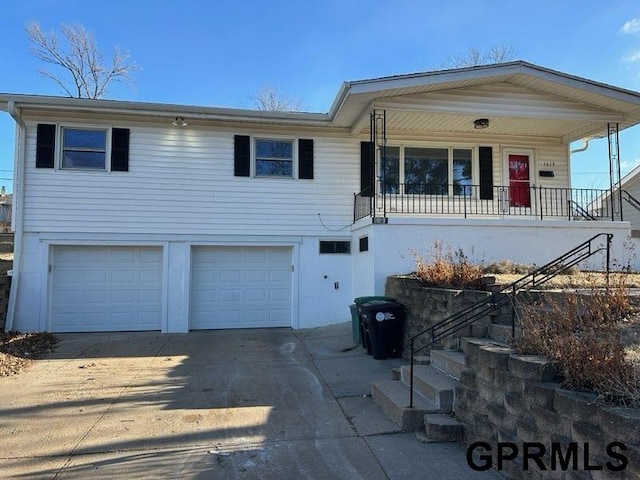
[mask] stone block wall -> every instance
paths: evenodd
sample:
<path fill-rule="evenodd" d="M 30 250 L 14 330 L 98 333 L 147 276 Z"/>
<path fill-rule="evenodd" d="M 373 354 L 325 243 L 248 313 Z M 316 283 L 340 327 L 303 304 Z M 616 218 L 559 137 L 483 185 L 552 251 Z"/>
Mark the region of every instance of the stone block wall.
<path fill-rule="evenodd" d="M 640 410 L 596 405 L 595 395 L 569 391 L 561 388 L 552 365 L 539 356 L 519 355 L 509 348 L 493 345 L 487 341 L 472 339 L 463 342 L 467 365 L 456 390 L 455 415 L 465 426 L 465 443 L 484 442 L 492 447 L 494 456 L 493 467 L 497 466 L 495 455 L 499 442 L 510 442 L 520 448 L 520 453 L 515 459 L 503 462 L 501 473 L 508 478 L 560 478 L 565 479 L 640 478 Z M 532 458 L 527 461 L 528 470 L 524 470 L 525 464 L 523 453 L 526 441 L 541 444 L 546 450 L 541 460 L 544 470 Z M 627 467 L 619 472 L 611 471 L 607 465 L 620 466 L 621 462 L 610 455 L 606 448 L 613 442 L 621 442 L 627 450 L 613 449 L 628 459 Z M 560 448 L 565 458 L 571 441 L 577 443 L 567 468 L 564 472 L 557 453 L 552 455 L 553 448 Z M 574 470 L 574 457 L 578 465 Z M 537 451 L 539 447 L 530 447 Z"/>
<path fill-rule="evenodd" d="M 404 327 L 404 337 L 403 354 L 406 359 L 410 354 L 409 339 L 414 335 L 429 328 L 436 323 L 469 306 L 490 297 L 490 293 L 485 291 L 455 290 L 424 287 L 415 277 L 399 275 L 388 277 L 385 288 L 385 295 L 394 298 L 406 307 L 406 319 Z M 458 339 L 462 337 L 484 335 L 486 331 L 486 326 L 490 321 L 489 317 L 482 321 L 476 322 L 473 326 L 461 330 L 450 337 L 445 344 L 438 347 L 457 346 Z M 416 350 L 430 342 L 430 335 L 426 334 L 417 339 L 415 344 Z M 427 348 L 419 354 L 428 354 Z"/>

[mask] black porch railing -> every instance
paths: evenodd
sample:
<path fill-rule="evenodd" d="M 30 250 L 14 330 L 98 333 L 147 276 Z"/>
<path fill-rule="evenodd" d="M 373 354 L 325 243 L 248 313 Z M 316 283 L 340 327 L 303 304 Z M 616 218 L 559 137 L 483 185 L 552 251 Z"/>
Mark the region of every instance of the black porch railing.
<path fill-rule="evenodd" d="M 541 219 L 550 218 L 561 218 L 571 220 L 615 220 L 616 214 L 610 202 L 603 201 L 609 191 L 600 189 L 581 189 L 527 186 L 494 186 L 488 189 L 477 185 L 392 184 L 385 184 L 383 188 L 378 188 L 375 196 L 365 191 L 354 196 L 354 221 L 370 216 L 385 216 L 389 214 L 412 214 L 457 216 L 466 218 L 470 216 L 523 216 Z"/>

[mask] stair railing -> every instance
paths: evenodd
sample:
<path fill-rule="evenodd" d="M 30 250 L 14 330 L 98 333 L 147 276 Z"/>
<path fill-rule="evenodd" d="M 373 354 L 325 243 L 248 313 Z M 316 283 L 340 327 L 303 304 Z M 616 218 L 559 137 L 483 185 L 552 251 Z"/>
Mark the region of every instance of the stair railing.
<path fill-rule="evenodd" d="M 624 200 L 637 210 L 640 211 L 640 200 L 639 200 L 634 197 L 628 192 L 624 190 L 622 190 L 623 201 Z"/>
<path fill-rule="evenodd" d="M 580 216 L 586 219 L 586 220 L 595 221 L 598 219 L 590 213 L 574 200 L 570 199 L 566 202 L 568 202 L 569 212 L 576 211 L 576 215 L 573 216 Z"/>
<path fill-rule="evenodd" d="M 546 264 L 515 281 L 502 287 L 497 291 L 492 293 L 488 300 L 484 299 L 461 310 L 415 335 L 410 338 L 410 393 L 409 408 L 413 408 L 413 379 L 415 360 L 415 355 L 424 349 L 440 341 L 458 331 L 471 325 L 476 321 L 496 311 L 507 303 L 512 303 L 512 333 L 515 338 L 515 306 L 516 296 L 519 290 L 527 291 L 546 282 L 562 272 L 574 266 L 600 252 L 606 251 L 606 272 L 608 280 L 610 269 L 612 233 L 600 233 Z M 431 332 L 431 340 L 419 348 L 415 349 L 415 339 Z M 606 237 L 605 246 L 595 244 L 596 240 Z"/>

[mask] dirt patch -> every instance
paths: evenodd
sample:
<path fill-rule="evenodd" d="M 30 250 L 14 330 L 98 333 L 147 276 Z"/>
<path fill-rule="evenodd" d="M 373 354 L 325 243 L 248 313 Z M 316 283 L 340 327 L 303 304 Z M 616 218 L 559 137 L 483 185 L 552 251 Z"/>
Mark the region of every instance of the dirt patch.
<path fill-rule="evenodd" d="M 0 377 L 13 375 L 19 373 L 29 366 L 31 362 L 54 350 L 58 339 L 53 335 L 49 333 L 36 333 L 0 332 Z"/>

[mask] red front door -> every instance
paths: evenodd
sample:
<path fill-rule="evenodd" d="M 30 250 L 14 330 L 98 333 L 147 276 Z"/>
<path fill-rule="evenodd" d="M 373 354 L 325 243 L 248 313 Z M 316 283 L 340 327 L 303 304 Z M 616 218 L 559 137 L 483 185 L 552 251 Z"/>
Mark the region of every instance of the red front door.
<path fill-rule="evenodd" d="M 531 207 L 529 186 L 530 170 L 529 155 L 516 155 L 512 154 L 508 156 L 509 168 L 509 195 L 511 207 Z"/>

